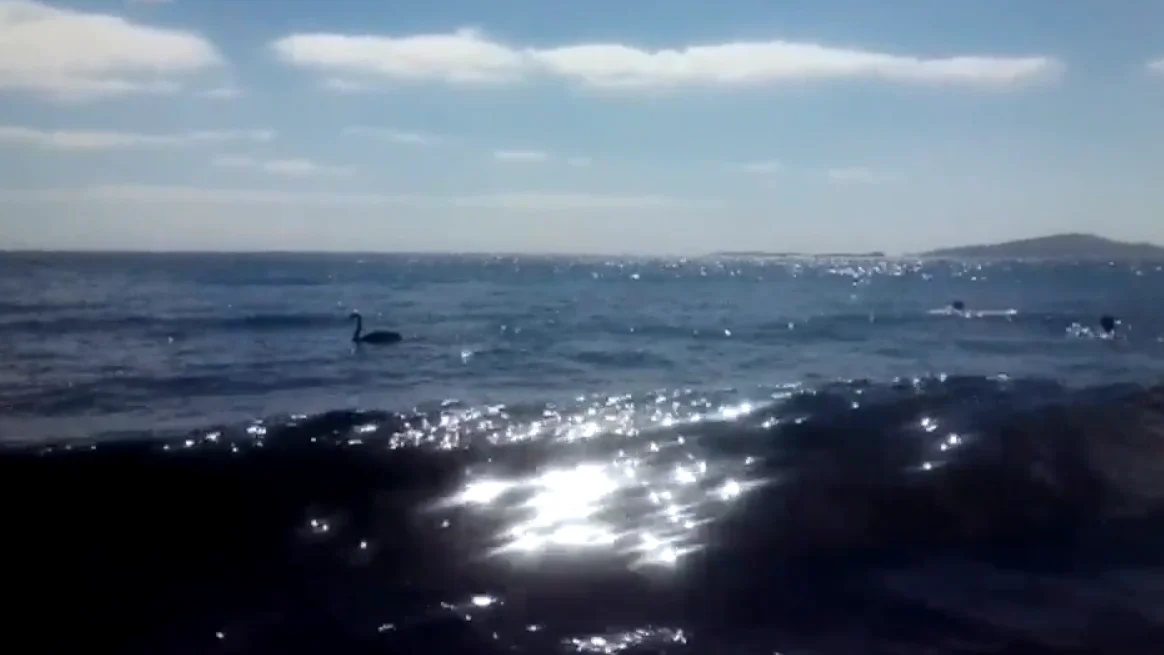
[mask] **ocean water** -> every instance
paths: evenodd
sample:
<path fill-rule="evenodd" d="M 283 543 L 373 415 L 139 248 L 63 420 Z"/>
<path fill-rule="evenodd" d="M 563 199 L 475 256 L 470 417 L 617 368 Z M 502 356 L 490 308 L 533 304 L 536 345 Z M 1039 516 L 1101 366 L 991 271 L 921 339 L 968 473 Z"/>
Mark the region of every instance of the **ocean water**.
<path fill-rule="evenodd" d="M 1164 389 L 1164 266 L 1149 264 L 877 260 L 623 259 L 509 256 L 8 254 L 0 255 L 0 513 L 5 523 L 3 561 L 9 652 L 230 653 L 1155 653 L 1164 637 Z M 401 331 L 403 344 L 353 347 L 348 313 L 361 310 L 368 327 Z M 1114 339 L 1096 333 L 1103 313 L 1122 320 Z M 952 299 L 964 300 L 966 313 L 946 310 Z"/>

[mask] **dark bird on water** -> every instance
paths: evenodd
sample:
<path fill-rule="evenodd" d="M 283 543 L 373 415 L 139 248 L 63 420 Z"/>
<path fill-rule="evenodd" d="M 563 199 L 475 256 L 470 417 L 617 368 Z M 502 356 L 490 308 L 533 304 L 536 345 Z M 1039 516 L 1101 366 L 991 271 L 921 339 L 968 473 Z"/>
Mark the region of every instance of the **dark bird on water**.
<path fill-rule="evenodd" d="M 363 326 L 362 315 L 357 311 L 353 311 L 349 318 L 356 321 L 356 326 L 352 338 L 352 342 L 357 344 L 361 343 L 384 344 L 397 343 L 402 341 L 402 336 L 399 332 L 376 330 L 363 335 L 362 330 Z"/>
<path fill-rule="evenodd" d="M 1112 334 L 1115 330 L 1117 323 L 1116 319 L 1110 315 L 1103 315 L 1100 320 L 1100 324 L 1105 333 Z"/>
<path fill-rule="evenodd" d="M 963 301 L 959 300 L 954 300 L 951 304 L 952 309 L 956 311 L 965 311 L 965 305 Z"/>

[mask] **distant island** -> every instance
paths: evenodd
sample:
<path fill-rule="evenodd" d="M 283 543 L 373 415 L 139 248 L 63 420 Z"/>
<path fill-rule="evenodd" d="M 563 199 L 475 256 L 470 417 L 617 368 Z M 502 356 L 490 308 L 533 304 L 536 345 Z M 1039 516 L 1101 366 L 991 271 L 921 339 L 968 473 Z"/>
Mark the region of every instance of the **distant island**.
<path fill-rule="evenodd" d="M 1144 242 L 1140 243 L 1122 242 L 1088 234 L 1068 233 L 999 243 L 947 248 L 905 255 L 909 257 L 935 258 L 1042 259 L 1124 261 L 1164 261 L 1164 247 Z M 712 253 L 711 257 L 767 258 L 883 258 L 887 255 L 879 251 L 863 253 L 815 253 L 760 251 L 721 251 Z"/>
<path fill-rule="evenodd" d="M 942 249 L 921 253 L 921 257 L 936 258 L 1043 259 L 1104 260 L 1137 260 L 1164 261 L 1164 248 L 1148 243 L 1133 243 L 1117 241 L 1089 234 L 1070 233 L 984 245 L 976 245 Z"/>

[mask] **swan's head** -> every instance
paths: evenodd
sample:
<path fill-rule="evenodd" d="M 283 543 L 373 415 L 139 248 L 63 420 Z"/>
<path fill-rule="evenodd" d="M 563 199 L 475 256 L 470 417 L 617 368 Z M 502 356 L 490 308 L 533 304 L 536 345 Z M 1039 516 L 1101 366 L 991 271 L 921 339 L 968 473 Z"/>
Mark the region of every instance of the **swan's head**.
<path fill-rule="evenodd" d="M 357 311 L 353 310 L 350 314 L 349 316 L 349 320 L 354 320 L 362 317 L 359 311 Z"/>

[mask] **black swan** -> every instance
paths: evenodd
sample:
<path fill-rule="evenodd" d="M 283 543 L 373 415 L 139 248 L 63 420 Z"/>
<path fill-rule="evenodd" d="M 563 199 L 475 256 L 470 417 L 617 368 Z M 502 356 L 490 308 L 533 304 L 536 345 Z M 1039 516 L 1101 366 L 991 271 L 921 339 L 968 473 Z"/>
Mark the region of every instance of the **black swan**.
<path fill-rule="evenodd" d="M 1103 315 L 1100 320 L 1100 324 L 1105 333 L 1112 334 L 1115 330 L 1118 321 L 1111 315 Z"/>
<path fill-rule="evenodd" d="M 363 323 L 361 314 L 357 311 L 353 311 L 349 317 L 357 322 L 352 338 L 353 343 L 368 343 L 379 344 L 396 343 L 402 341 L 403 337 L 400 333 L 392 331 L 372 331 L 366 334 L 362 334 Z"/>

